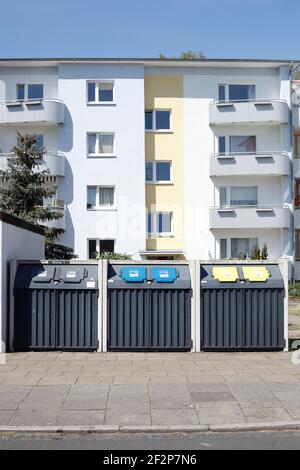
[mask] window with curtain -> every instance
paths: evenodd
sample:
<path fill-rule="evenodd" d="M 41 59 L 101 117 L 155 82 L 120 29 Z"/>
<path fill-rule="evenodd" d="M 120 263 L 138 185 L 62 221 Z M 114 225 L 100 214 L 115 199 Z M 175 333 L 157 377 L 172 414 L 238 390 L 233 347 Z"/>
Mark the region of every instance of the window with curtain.
<path fill-rule="evenodd" d="M 252 187 L 248 186 L 250 187 L 231 187 L 230 190 L 230 205 L 244 205 L 248 206 L 253 205 L 257 205 L 257 187 Z"/>
<path fill-rule="evenodd" d="M 258 239 L 256 238 L 232 238 L 231 241 L 231 257 L 234 258 L 239 258 L 250 257 L 254 248 L 254 247 L 258 245 Z"/>
<path fill-rule="evenodd" d="M 114 84 L 112 80 L 112 82 L 102 81 L 95 82 L 87 82 L 87 99 L 88 103 L 95 103 L 93 104 L 100 103 L 98 104 L 113 102 L 114 100 Z"/>
<path fill-rule="evenodd" d="M 115 205 L 114 204 L 114 187 L 99 187 L 99 206 L 103 207 L 107 207 Z"/>
<path fill-rule="evenodd" d="M 256 136 L 229 136 L 229 152 L 232 153 L 255 153 L 256 151 Z"/>
<path fill-rule="evenodd" d="M 255 85 L 246 85 L 241 84 L 237 85 L 229 85 L 229 101 L 235 101 L 254 100 L 255 98 Z"/>
<path fill-rule="evenodd" d="M 167 233 L 171 233 L 172 231 L 171 227 L 172 213 L 166 212 L 162 213 L 158 213 L 158 230 L 157 230 L 159 234 Z"/>
<path fill-rule="evenodd" d="M 112 134 L 104 133 L 106 134 L 99 133 L 98 137 L 99 147 L 99 154 L 113 154 L 114 150 L 113 148 L 114 146 L 114 134 L 110 133 Z"/>

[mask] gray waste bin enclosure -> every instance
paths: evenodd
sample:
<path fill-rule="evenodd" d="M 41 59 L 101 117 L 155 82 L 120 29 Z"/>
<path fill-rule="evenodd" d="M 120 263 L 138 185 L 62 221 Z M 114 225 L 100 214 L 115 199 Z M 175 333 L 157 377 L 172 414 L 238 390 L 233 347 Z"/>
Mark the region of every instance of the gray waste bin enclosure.
<path fill-rule="evenodd" d="M 14 287 L 14 338 L 13 342 L 15 351 L 42 350 L 94 350 L 98 348 L 98 265 L 82 265 L 20 264 L 17 270 Z"/>
<path fill-rule="evenodd" d="M 191 284 L 189 267 L 183 265 L 169 266 L 159 265 L 161 266 L 148 265 L 144 266 L 112 264 L 108 266 L 108 350 L 190 350 L 192 346 L 191 335 Z"/>
<path fill-rule="evenodd" d="M 233 282 L 221 282 L 213 276 L 213 265 L 201 265 L 201 350 L 282 350 L 284 346 L 284 298 L 285 294 L 283 278 L 277 265 L 264 265 L 269 274 L 268 280 L 263 281 L 250 280 L 246 278 L 241 265 L 235 265 L 239 277 Z M 251 266 L 255 270 L 256 266 Z"/>

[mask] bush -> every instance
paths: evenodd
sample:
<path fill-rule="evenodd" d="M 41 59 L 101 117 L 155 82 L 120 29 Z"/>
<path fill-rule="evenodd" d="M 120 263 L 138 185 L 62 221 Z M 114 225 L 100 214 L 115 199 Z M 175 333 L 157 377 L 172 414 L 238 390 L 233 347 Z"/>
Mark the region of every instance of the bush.
<path fill-rule="evenodd" d="M 97 253 L 96 257 L 94 257 L 98 260 L 104 259 L 111 260 L 131 260 L 132 258 L 132 256 L 125 253 L 116 253 L 108 252 L 104 252 L 102 253 Z"/>
<path fill-rule="evenodd" d="M 261 258 L 261 254 L 260 249 L 256 244 L 253 249 L 251 255 L 251 259 L 254 260 L 260 260 Z"/>
<path fill-rule="evenodd" d="M 293 283 L 289 283 L 289 297 L 294 298 L 300 298 L 300 282 L 297 282 Z"/>
<path fill-rule="evenodd" d="M 267 260 L 268 256 L 267 246 L 268 245 L 264 244 L 262 249 L 261 252 L 261 259 L 263 260 Z"/>

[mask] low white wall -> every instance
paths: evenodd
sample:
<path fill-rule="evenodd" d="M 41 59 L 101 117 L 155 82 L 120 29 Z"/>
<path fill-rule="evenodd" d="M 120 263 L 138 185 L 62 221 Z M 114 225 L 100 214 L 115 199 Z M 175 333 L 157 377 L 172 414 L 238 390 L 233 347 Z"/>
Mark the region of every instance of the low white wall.
<path fill-rule="evenodd" d="M 44 236 L 40 233 L 30 230 L 30 224 L 22 223 L 18 226 L 19 219 L 9 216 L 12 223 L 7 222 L 5 216 L 0 222 L 0 234 L 1 258 L 0 281 L 0 353 L 6 351 L 7 337 L 7 324 L 9 276 L 9 264 L 11 260 L 18 259 L 30 259 L 35 260 L 40 259 L 44 259 L 45 255 L 45 249 Z"/>

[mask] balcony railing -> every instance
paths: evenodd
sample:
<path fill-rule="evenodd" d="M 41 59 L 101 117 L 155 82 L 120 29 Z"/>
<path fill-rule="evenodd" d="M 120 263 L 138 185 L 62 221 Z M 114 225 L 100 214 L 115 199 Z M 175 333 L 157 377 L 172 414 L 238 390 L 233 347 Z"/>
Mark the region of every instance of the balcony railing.
<path fill-rule="evenodd" d="M 245 175 L 290 175 L 290 160 L 287 152 L 269 151 L 264 152 L 260 151 L 258 152 L 241 152 L 217 153 L 211 154 L 210 165 L 210 176 L 222 176 Z"/>
<path fill-rule="evenodd" d="M 0 102 L 0 124 L 33 124 L 63 124 L 65 119 L 65 106 L 64 102 L 58 99 L 44 98 L 42 99 L 18 100 L 12 100 Z"/>
<path fill-rule="evenodd" d="M 287 103 L 285 100 L 275 99 L 265 99 L 263 100 L 219 101 L 214 101 L 210 103 L 210 125 L 239 124 L 254 124 L 263 123 L 268 124 L 272 123 L 277 124 L 285 124 L 289 122 L 289 108 Z"/>
<path fill-rule="evenodd" d="M 65 176 L 65 156 L 62 152 L 58 151 L 59 152 L 53 152 L 49 151 L 44 155 L 44 159 L 38 161 L 39 165 L 38 167 L 38 171 L 49 170 L 49 175 L 56 176 Z M 8 158 L 14 158 L 12 153 L 0 153 L 0 170 L 6 170 L 8 166 L 7 167 L 7 162 Z"/>
<path fill-rule="evenodd" d="M 291 212 L 288 206 L 282 205 L 268 205 L 241 206 L 219 206 L 210 208 L 210 216 L 209 221 L 210 229 L 227 229 L 250 228 L 289 228 L 291 220 Z"/>

